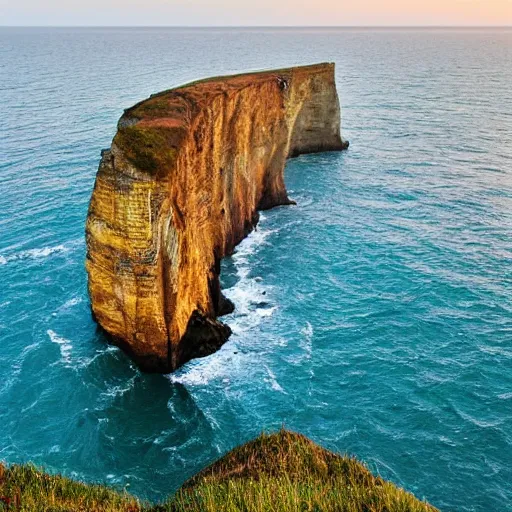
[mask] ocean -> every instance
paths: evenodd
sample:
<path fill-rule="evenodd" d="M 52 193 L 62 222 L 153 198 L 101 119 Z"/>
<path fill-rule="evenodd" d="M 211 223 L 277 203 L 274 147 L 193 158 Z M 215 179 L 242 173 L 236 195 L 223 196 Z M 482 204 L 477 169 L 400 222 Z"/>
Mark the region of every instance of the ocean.
<path fill-rule="evenodd" d="M 357 455 L 374 471 L 446 511 L 512 511 L 512 93 L 512 29 L 121 29 L 1 29 L 0 37 L 0 459 L 11 463 L 28 461 L 88 482 L 103 482 L 156 501 L 172 493 L 184 480 L 236 445 L 282 426 L 301 432 L 330 449 Z M 258 227 L 221 266 L 223 287 L 238 309 L 225 319 L 234 334 L 217 354 L 191 362 L 170 376 L 142 374 L 122 352 L 106 344 L 91 317 L 86 287 L 84 225 L 101 149 L 109 146 L 122 110 L 153 93 L 202 77 L 326 61 L 335 61 L 344 135 L 352 144 L 347 152 L 302 156 L 287 163 L 286 186 L 297 205 L 265 211 Z"/>

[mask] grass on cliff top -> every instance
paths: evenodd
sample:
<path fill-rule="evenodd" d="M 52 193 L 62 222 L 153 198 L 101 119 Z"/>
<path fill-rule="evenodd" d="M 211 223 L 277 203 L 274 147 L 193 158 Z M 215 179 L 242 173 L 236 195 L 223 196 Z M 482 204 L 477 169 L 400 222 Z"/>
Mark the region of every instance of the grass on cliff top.
<path fill-rule="evenodd" d="M 135 498 L 124 493 L 118 492 L 106 486 L 85 484 L 57 475 L 50 475 L 29 464 L 25 465 L 12 465 L 8 468 L 0 464 L 0 511 L 33 512 L 137 512 L 142 510 L 139 501 Z"/>
<path fill-rule="evenodd" d="M 13 466 L 0 472 L 0 512 L 3 497 L 9 499 L 12 507 L 4 510 L 56 512 L 65 511 L 182 512 L 266 512 L 310 511 L 369 512 L 432 512 L 436 509 L 396 486 L 372 475 L 366 467 L 353 458 L 335 454 L 318 446 L 304 436 L 283 430 L 270 436 L 265 434 L 253 441 L 235 449 L 185 483 L 183 487 L 165 503 L 160 505 L 143 504 L 126 494 L 118 493 L 106 487 L 81 484 L 59 476 L 49 476 L 30 466 Z"/>
<path fill-rule="evenodd" d="M 177 146 L 179 143 L 180 130 L 174 129 L 150 127 L 143 127 L 135 125 L 119 129 L 114 139 L 117 146 L 123 150 L 126 157 L 135 167 L 152 175 L 156 175 L 161 170 L 167 170 L 171 168 L 177 156 Z"/>

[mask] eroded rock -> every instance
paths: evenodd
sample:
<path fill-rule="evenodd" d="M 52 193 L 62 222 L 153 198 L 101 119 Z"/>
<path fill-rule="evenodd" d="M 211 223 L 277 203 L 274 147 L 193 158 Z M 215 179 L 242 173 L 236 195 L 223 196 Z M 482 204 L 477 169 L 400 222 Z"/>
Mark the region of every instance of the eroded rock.
<path fill-rule="evenodd" d="M 219 282 L 220 262 L 257 224 L 259 210 L 290 203 L 283 180 L 285 161 L 289 157 L 304 153 L 345 149 L 349 144 L 340 137 L 340 109 L 335 84 L 333 63 L 204 80 L 154 95 L 124 112 L 110 149 L 103 151 L 89 208 L 86 228 L 88 285 L 94 317 L 116 344 L 125 350 L 144 371 L 169 373 L 192 358 L 212 354 L 230 335 L 230 328 L 218 321 L 217 316 L 231 311 L 232 307 L 222 295 Z"/>

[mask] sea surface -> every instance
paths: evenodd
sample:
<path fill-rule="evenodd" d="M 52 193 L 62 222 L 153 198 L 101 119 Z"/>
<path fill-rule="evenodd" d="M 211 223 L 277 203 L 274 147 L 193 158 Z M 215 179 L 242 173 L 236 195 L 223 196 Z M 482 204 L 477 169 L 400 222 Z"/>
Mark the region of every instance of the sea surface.
<path fill-rule="evenodd" d="M 0 33 L 0 459 L 11 463 L 29 461 L 86 481 L 103 481 L 147 499 L 162 500 L 194 473 L 239 443 L 282 426 L 299 431 L 331 449 L 356 455 L 378 473 L 446 511 L 512 511 L 512 30 L 226 29 L 4 29 Z M 222 265 L 224 290 L 238 309 L 226 319 L 235 334 L 216 355 L 191 362 L 171 376 L 143 375 L 120 350 L 108 346 L 91 318 L 86 286 L 84 224 L 101 150 L 109 146 L 122 110 L 155 92 L 205 76 L 311 63 L 334 60 L 343 116 L 343 134 L 352 142 L 348 152 L 301 156 L 286 165 L 286 184 L 297 205 L 265 212 L 258 227 Z"/>

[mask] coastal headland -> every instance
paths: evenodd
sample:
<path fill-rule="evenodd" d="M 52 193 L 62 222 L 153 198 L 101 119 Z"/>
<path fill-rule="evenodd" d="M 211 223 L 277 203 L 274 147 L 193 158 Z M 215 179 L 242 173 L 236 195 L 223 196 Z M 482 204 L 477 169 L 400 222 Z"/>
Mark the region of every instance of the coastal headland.
<path fill-rule="evenodd" d="M 156 94 L 126 110 L 118 122 L 118 128 L 110 149 L 103 151 L 89 208 L 86 227 L 88 286 L 93 315 L 112 341 L 128 353 L 144 371 L 168 373 L 193 358 L 209 355 L 218 349 L 230 336 L 230 328 L 216 318 L 232 311 L 234 306 L 221 293 L 219 278 L 221 258 L 234 252 L 236 246 L 258 223 L 258 211 L 292 203 L 288 197 L 283 178 L 286 159 L 300 154 L 345 149 L 349 144 L 340 137 L 340 107 L 335 83 L 334 64 L 324 63 L 315 65 L 207 79 Z"/>

